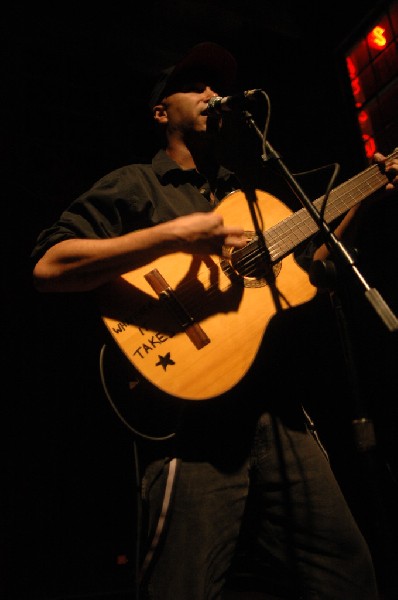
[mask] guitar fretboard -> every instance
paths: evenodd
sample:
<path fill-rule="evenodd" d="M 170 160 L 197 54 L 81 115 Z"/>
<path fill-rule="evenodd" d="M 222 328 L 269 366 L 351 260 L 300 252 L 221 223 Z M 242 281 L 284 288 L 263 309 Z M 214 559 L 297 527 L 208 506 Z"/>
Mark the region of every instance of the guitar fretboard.
<path fill-rule="evenodd" d="M 324 217 L 328 224 L 348 211 L 352 207 L 383 187 L 387 182 L 386 177 L 381 171 L 379 165 L 372 165 L 367 169 L 348 180 L 331 191 L 327 199 Z M 266 243 L 272 262 L 277 262 L 289 254 L 301 243 L 308 239 L 317 232 L 318 226 L 307 210 L 302 208 L 266 231 L 265 236 Z M 324 202 L 324 195 L 314 201 L 314 205 L 320 212 Z M 397 149 L 389 158 L 398 156 Z"/>

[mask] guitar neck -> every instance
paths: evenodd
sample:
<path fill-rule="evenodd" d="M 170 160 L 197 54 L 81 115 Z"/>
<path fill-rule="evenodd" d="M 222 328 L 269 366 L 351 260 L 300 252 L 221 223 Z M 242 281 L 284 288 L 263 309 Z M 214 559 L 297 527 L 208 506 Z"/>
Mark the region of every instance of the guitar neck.
<path fill-rule="evenodd" d="M 357 204 L 386 185 L 387 180 L 378 165 L 373 165 L 332 190 L 327 199 L 324 215 L 325 221 L 329 224 Z M 268 230 L 265 235 L 266 240 L 272 261 L 276 262 L 290 253 L 301 243 L 308 239 L 319 230 L 318 226 L 306 208 L 302 208 Z M 313 202 L 318 211 L 323 207 L 324 195 Z M 398 154 L 397 149 L 389 158 Z"/>

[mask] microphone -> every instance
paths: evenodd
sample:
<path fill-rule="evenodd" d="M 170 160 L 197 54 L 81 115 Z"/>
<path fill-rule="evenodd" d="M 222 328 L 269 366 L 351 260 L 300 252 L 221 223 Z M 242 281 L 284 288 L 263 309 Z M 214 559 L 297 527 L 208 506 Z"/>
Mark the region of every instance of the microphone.
<path fill-rule="evenodd" d="M 254 90 L 245 91 L 234 95 L 222 97 L 218 96 L 211 97 L 208 102 L 207 109 L 206 109 L 209 114 L 216 113 L 228 112 L 238 110 L 243 110 L 246 105 L 248 100 L 250 101 L 258 92 L 262 91 L 258 89 L 252 89 Z"/>

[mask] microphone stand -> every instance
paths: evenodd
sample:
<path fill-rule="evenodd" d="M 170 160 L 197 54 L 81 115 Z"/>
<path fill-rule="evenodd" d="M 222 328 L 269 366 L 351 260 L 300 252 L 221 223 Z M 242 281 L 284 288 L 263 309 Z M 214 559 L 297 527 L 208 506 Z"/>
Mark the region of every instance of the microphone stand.
<path fill-rule="evenodd" d="M 391 523 L 396 523 L 395 515 L 388 499 L 391 492 L 396 500 L 398 492 L 397 481 L 391 473 L 388 462 L 384 457 L 379 464 L 374 426 L 373 421 L 368 417 L 366 404 L 361 397 L 358 372 L 354 358 L 352 339 L 337 287 L 340 282 L 337 276 L 336 266 L 342 264 L 350 276 L 358 282 L 364 291 L 364 295 L 390 334 L 398 331 L 398 319 L 377 290 L 369 285 L 355 263 L 355 259 L 341 241 L 338 240 L 314 205 L 305 194 L 296 180 L 268 141 L 263 141 L 262 164 L 273 160 L 289 185 L 317 225 L 332 256 L 337 260 L 315 261 L 325 270 L 320 274 L 328 284 L 329 294 L 337 321 L 348 380 L 353 396 L 352 424 L 354 441 L 358 461 L 355 467 L 360 470 L 358 482 L 357 498 L 361 497 L 358 510 L 363 510 L 362 493 L 368 499 L 367 509 L 361 519 L 367 518 L 362 525 L 366 528 L 370 516 L 371 527 L 367 531 L 366 536 L 372 545 L 372 552 L 377 550 L 380 555 L 379 559 L 382 565 L 387 565 L 385 578 L 389 577 L 389 569 L 395 570 L 395 565 L 390 563 L 396 538 Z M 246 121 L 263 140 L 263 136 L 250 113 L 246 113 Z M 384 476 L 388 476 L 388 488 L 383 491 Z M 246 195 L 250 204 L 255 194 Z M 255 216 L 255 212 L 250 205 L 251 215 Z M 344 281 L 340 288 L 344 290 Z"/>
<path fill-rule="evenodd" d="M 351 277 L 358 282 L 364 291 L 364 295 L 390 334 L 398 331 L 398 319 L 377 290 L 369 285 L 355 263 L 355 259 L 341 241 L 338 240 L 314 205 L 309 199 L 270 143 L 267 141 L 263 143 L 263 152 L 261 158 L 263 165 L 271 160 L 277 165 L 288 184 L 317 225 L 331 254 L 337 261 L 314 261 L 324 268 L 323 277 L 329 284 L 330 299 L 336 316 L 348 380 L 353 397 L 353 409 L 352 422 L 354 443 L 358 460 L 356 467 L 360 471 L 358 480 L 357 497 L 361 496 L 359 511 L 363 510 L 362 493 L 368 499 L 367 509 L 362 518 L 366 517 L 365 528 L 371 515 L 371 526 L 366 535 L 380 554 L 382 565 L 387 564 L 387 578 L 390 557 L 394 547 L 394 528 L 391 528 L 391 521 L 395 522 L 395 513 L 391 511 L 388 495 L 393 491 L 393 496 L 397 499 L 398 487 L 390 471 L 388 462 L 383 458 L 383 465 L 379 464 L 373 420 L 368 417 L 368 412 L 360 392 L 359 377 L 354 356 L 352 340 L 341 300 L 335 284 L 339 283 L 335 266 L 342 263 Z M 263 140 L 263 136 L 250 113 L 246 113 L 246 121 Z M 383 480 L 387 474 L 389 478 L 387 499 L 383 494 Z M 249 205 L 255 194 L 247 194 Z M 253 207 L 249 206 L 252 216 L 256 215 Z M 344 290 L 344 282 L 340 287 Z M 395 489 L 391 491 L 391 483 Z"/>
<path fill-rule="evenodd" d="M 364 295 L 389 332 L 398 332 L 398 319 L 377 290 L 369 285 L 357 266 L 354 258 L 342 242 L 336 237 L 311 201 L 306 195 L 299 184 L 270 143 L 267 140 L 263 146 L 265 153 L 261 156 L 263 164 L 271 160 L 275 161 L 284 178 L 288 184 L 317 225 L 323 236 L 324 241 L 333 256 L 346 267 L 349 273 L 357 280 L 364 291 Z M 330 293 L 332 303 L 337 317 L 339 332 L 342 343 L 345 362 L 356 405 L 355 412 L 357 413 L 353 421 L 355 441 L 359 451 L 365 451 L 375 446 L 375 435 L 372 421 L 368 418 L 360 400 L 358 377 L 353 356 L 353 350 L 347 324 L 341 302 L 336 290 Z M 331 261 L 322 262 L 316 261 L 321 264 L 328 279 L 336 278 L 336 269 Z M 253 129 L 263 141 L 263 135 L 257 126 L 252 115 L 248 111 L 244 111 L 244 117 L 249 127 Z"/>

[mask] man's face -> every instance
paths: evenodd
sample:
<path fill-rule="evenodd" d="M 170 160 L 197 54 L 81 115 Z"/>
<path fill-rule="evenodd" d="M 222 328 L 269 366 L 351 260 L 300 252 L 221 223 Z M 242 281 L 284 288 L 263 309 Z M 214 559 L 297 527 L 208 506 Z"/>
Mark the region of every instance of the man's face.
<path fill-rule="evenodd" d="M 167 118 L 167 126 L 169 133 L 180 131 L 182 134 L 190 132 L 204 132 L 208 131 L 208 120 L 218 122 L 220 118 L 216 115 L 208 116 L 206 112 L 208 102 L 210 98 L 217 95 L 210 85 L 201 81 L 195 81 L 183 84 L 179 86 L 178 91 L 172 93 L 165 97 L 162 102 Z"/>

